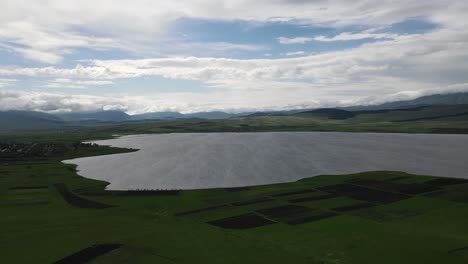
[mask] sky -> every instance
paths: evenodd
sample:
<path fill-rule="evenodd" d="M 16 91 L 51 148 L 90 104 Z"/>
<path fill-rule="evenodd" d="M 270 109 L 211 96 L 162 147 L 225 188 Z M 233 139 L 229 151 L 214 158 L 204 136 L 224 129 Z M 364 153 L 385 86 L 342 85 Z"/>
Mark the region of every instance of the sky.
<path fill-rule="evenodd" d="M 41 111 L 49 113 L 118 110 L 133 114 L 148 112 L 177 111 L 185 113 L 209 111 L 239 112 L 377 104 L 390 101 L 411 99 L 430 94 L 468 91 L 468 1 L 462 0 L 358 0 L 354 1 L 340 0 L 188 0 L 168 1 L 134 0 L 130 1 L 114 0 L 34 0 L 0 0 L 0 111 L 11 110 Z"/>

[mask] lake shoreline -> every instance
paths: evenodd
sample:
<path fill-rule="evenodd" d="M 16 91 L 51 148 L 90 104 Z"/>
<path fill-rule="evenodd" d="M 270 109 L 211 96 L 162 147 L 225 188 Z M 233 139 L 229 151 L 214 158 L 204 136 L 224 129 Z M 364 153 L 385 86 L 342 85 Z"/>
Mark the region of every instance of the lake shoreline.
<path fill-rule="evenodd" d="M 402 171 L 414 174 L 463 178 L 467 176 L 461 172 L 468 169 L 459 160 L 468 155 L 464 149 L 468 149 L 468 136 L 462 135 L 405 134 L 328 132 L 282 132 L 248 133 L 183 133 L 128 135 L 108 140 L 90 141 L 88 142 L 114 147 L 139 149 L 135 152 L 97 157 L 81 158 L 62 162 L 77 165 L 77 173 L 84 177 L 109 182 L 108 190 L 129 190 L 146 189 L 171 190 L 227 188 L 291 182 L 304 178 L 327 174 L 346 174 L 370 171 Z M 407 160 L 413 160 L 417 165 L 413 165 Z M 430 166 L 430 169 L 420 168 Z"/>

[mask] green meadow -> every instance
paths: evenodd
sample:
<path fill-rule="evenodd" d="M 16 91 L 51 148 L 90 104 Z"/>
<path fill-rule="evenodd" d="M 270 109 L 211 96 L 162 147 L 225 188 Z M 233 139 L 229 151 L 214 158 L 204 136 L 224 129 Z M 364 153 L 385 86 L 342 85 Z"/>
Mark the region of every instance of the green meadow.
<path fill-rule="evenodd" d="M 29 158 L 13 161 L 4 161 L 0 169 L 0 206 L 2 214 L 0 244 L 2 263 L 67 263 L 88 257 L 89 263 L 342 263 L 468 263 L 468 181 L 462 180 L 411 175 L 399 172 L 372 172 L 350 175 L 324 175 L 290 183 L 238 188 L 177 191 L 105 191 L 106 183 L 77 176 L 74 166 L 62 164 L 61 159 L 124 152 L 128 150 L 103 147 L 84 148 L 45 158 Z M 118 245 L 113 249 L 99 254 L 89 250 L 91 246 L 103 244 Z"/>
<path fill-rule="evenodd" d="M 447 106 L 405 110 L 364 112 L 346 119 L 335 119 L 317 114 L 302 113 L 279 116 L 258 116 L 211 120 L 183 120 L 154 123 L 68 128 L 28 131 L 1 132 L 0 143 L 15 149 L 12 153 L 0 153 L 0 201 L 1 217 L 0 250 L 2 263 L 468 263 L 468 182 L 464 180 L 411 175 L 400 172 L 369 172 L 352 175 L 326 175 L 304 179 L 297 182 L 240 188 L 174 191 L 105 191 L 107 183 L 77 176 L 74 166 L 61 163 L 65 159 L 127 152 L 132 150 L 77 144 L 81 141 L 93 139 L 106 139 L 116 135 L 147 133 L 303 131 L 387 132 L 408 133 L 467 133 L 466 106 Z"/>

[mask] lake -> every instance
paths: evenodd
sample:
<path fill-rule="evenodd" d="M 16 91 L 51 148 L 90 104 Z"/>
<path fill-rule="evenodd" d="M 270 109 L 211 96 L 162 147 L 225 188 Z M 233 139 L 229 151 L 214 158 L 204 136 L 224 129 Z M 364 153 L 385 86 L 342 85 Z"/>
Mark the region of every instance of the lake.
<path fill-rule="evenodd" d="M 326 174 L 344 174 L 380 170 L 402 171 L 415 174 L 468 178 L 468 135 L 450 135 L 317 132 L 274 132 L 270 133 L 190 133 L 123 136 L 119 138 L 92 142 L 116 147 L 140 149 L 137 152 L 66 160 L 64 163 L 77 165 L 78 174 L 84 177 L 111 182 L 106 189 L 113 190 L 157 189 L 191 189 L 245 186 L 295 181 L 302 178 Z"/>

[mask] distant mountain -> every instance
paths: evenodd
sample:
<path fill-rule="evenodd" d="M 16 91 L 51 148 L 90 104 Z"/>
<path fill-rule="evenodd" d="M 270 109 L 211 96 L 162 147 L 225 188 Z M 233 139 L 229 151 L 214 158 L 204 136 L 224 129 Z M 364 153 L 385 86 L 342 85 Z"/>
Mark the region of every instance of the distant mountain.
<path fill-rule="evenodd" d="M 276 113 L 272 112 L 256 112 L 254 113 L 249 114 L 242 116 L 245 117 L 260 117 L 273 116 L 277 115 Z"/>
<path fill-rule="evenodd" d="M 323 109 L 319 109 L 301 112 L 292 115 L 295 115 L 293 116 L 310 117 L 317 117 L 330 119 L 341 120 L 351 118 L 357 115 L 353 112 L 340 109 L 332 108 L 321 108 Z"/>
<path fill-rule="evenodd" d="M 135 115 L 132 115 L 131 118 L 132 120 L 136 120 L 155 119 L 169 119 L 182 118 L 186 117 L 182 114 L 178 112 L 150 112 L 152 113 L 147 113 Z"/>
<path fill-rule="evenodd" d="M 315 109 L 294 109 L 290 110 L 274 111 L 259 112 L 247 113 L 243 113 L 239 114 L 239 116 L 246 117 L 256 117 L 275 116 L 288 116 L 293 115 L 298 113 L 308 111 L 313 110 Z"/>
<path fill-rule="evenodd" d="M 416 99 L 412 100 L 398 101 L 386 103 L 378 105 L 360 106 L 355 106 L 340 108 L 343 109 L 352 111 L 371 110 L 396 109 L 407 108 L 411 108 L 420 106 L 443 105 L 453 105 L 468 104 L 468 92 L 463 93 L 438 94 L 420 97 Z"/>
<path fill-rule="evenodd" d="M 212 119 L 216 119 L 227 118 L 239 116 L 242 114 L 234 114 L 218 111 L 212 111 L 210 112 L 199 112 L 187 114 L 183 114 L 178 112 L 157 112 L 140 114 L 136 115 L 132 115 L 131 118 L 133 120 L 156 119 L 176 119 L 185 118 L 185 119 L 189 118 Z"/>
<path fill-rule="evenodd" d="M 108 121 L 112 121 L 116 122 L 121 121 L 126 121 L 131 119 L 131 117 L 127 114 L 123 112 L 119 111 L 100 111 L 98 112 L 92 112 L 72 113 L 68 113 L 58 114 L 58 116 L 67 121 L 82 121 L 87 120 Z"/>
<path fill-rule="evenodd" d="M 300 109 L 281 111 L 246 113 L 233 114 L 219 111 L 203 112 L 184 114 L 177 112 L 164 112 L 146 113 L 132 116 L 120 111 L 106 111 L 79 113 L 50 114 L 30 111 L 8 111 L 0 112 L 0 130 L 41 129 L 90 126 L 132 124 L 155 122 L 163 122 L 169 120 L 206 119 L 219 119 L 237 117 L 255 118 L 266 117 L 284 117 L 288 116 L 337 120 L 350 119 L 366 122 L 403 122 L 427 120 L 448 120 L 453 121 L 458 120 L 465 121 L 468 115 L 468 93 L 452 93 L 426 96 L 412 100 L 387 103 L 379 105 L 365 106 L 357 106 L 342 108 Z"/>
<path fill-rule="evenodd" d="M 238 114 L 234 114 L 218 111 L 213 111 L 211 112 L 200 112 L 188 114 L 185 114 L 186 117 L 192 118 L 211 119 L 217 119 L 235 117 L 240 115 Z"/>
<path fill-rule="evenodd" d="M 58 117 L 53 115 L 40 112 L 26 111 L 5 111 L 0 113 L 0 129 L 3 130 L 33 129 L 41 129 L 63 127 L 66 123 L 62 119 Z"/>

